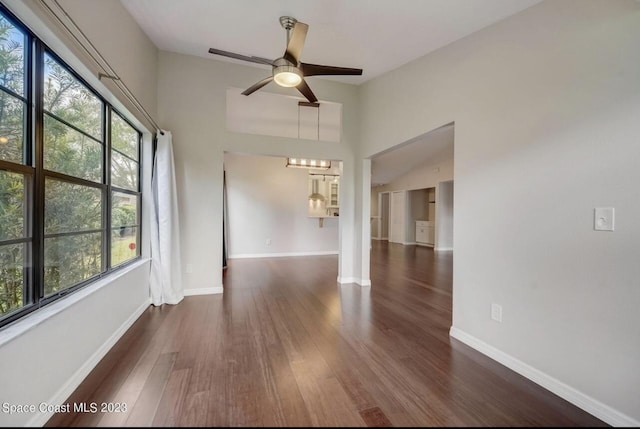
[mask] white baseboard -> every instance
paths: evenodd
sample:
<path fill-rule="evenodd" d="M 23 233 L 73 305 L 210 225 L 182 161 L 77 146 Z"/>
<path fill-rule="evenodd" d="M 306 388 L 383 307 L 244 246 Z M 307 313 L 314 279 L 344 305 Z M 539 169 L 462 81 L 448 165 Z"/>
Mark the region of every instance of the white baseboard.
<path fill-rule="evenodd" d="M 358 286 L 366 287 L 371 286 L 371 283 L 370 279 L 363 279 L 352 277 L 337 277 L 337 282 L 341 284 L 345 284 L 354 283 L 360 285 Z"/>
<path fill-rule="evenodd" d="M 213 294 L 222 294 L 224 291 L 223 286 L 216 286 L 218 287 L 201 288 L 185 289 L 184 292 L 184 296 L 206 295 Z"/>
<path fill-rule="evenodd" d="M 436 251 L 453 251 L 453 248 L 451 247 L 437 247 L 433 249 Z"/>
<path fill-rule="evenodd" d="M 283 257 L 308 256 L 334 255 L 339 254 L 339 250 L 334 250 L 330 251 L 325 251 L 303 252 L 296 252 L 274 253 L 248 254 L 238 254 L 230 255 L 229 258 L 230 259 L 260 258 Z"/>
<path fill-rule="evenodd" d="M 141 304 L 131 315 L 111 336 L 67 381 L 50 400 L 46 401 L 47 404 L 63 404 L 75 390 L 123 335 L 144 312 L 151 304 L 150 299 Z M 30 427 L 34 426 L 41 427 L 53 416 L 54 412 L 38 412 L 29 420 L 25 426 Z"/>
<path fill-rule="evenodd" d="M 387 240 L 387 238 L 371 237 L 372 240 L 379 240 L 379 241 L 383 240 Z"/>
<path fill-rule="evenodd" d="M 573 404 L 596 417 L 613 426 L 620 427 L 640 427 L 640 422 L 585 394 L 545 373 L 461 330 L 452 326 L 450 330 L 450 336 L 462 342 L 507 367 Z"/>

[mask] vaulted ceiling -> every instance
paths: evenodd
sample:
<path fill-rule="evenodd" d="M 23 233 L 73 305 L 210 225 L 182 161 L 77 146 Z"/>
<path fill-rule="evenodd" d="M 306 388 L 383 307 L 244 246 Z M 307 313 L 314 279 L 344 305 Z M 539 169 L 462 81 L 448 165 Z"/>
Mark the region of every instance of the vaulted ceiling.
<path fill-rule="evenodd" d="M 542 0 L 258 0 L 120 0 L 159 49 L 267 69 L 272 67 L 209 54 L 209 47 L 245 55 L 274 59 L 282 56 L 286 45 L 286 33 L 279 23 L 280 16 L 291 16 L 310 26 L 300 60 L 305 62 L 363 69 L 362 76 L 314 77 L 310 79 L 332 79 L 351 84 L 359 84 L 403 65 L 534 5 Z M 394 150 L 375 157 L 372 162 L 372 184 L 388 183 L 420 165 L 440 162 L 453 157 L 453 125 L 426 134 Z"/>
<path fill-rule="evenodd" d="M 356 85 L 400 66 L 531 6 L 541 0 L 258 0 L 120 0 L 159 49 L 227 61 L 237 61 L 207 53 L 211 47 L 250 56 L 256 56 L 272 59 L 282 56 L 286 43 L 286 33 L 279 23 L 279 17 L 286 15 L 308 24 L 309 29 L 301 58 L 303 62 L 364 69 L 363 76 L 328 77 Z M 266 67 L 255 63 L 241 62 L 247 66 Z"/>

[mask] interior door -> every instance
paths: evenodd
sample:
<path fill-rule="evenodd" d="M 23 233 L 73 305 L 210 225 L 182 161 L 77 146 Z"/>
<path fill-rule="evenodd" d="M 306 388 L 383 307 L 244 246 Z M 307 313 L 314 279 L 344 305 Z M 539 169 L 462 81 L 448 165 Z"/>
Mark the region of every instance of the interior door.
<path fill-rule="evenodd" d="M 389 242 L 404 243 L 405 239 L 405 223 L 406 201 L 406 195 L 405 191 L 395 191 L 391 193 L 391 201 L 390 218 L 391 224 Z"/>

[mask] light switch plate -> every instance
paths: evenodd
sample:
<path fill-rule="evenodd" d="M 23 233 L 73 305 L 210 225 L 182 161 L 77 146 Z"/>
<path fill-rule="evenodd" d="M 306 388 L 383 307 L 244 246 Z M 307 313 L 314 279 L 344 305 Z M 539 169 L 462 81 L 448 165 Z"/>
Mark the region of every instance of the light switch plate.
<path fill-rule="evenodd" d="M 492 302 L 491 307 L 491 319 L 498 322 L 502 323 L 502 306 L 498 304 Z"/>
<path fill-rule="evenodd" d="M 594 213 L 594 230 L 599 231 L 614 231 L 614 207 L 603 207 L 601 208 L 595 208 Z"/>

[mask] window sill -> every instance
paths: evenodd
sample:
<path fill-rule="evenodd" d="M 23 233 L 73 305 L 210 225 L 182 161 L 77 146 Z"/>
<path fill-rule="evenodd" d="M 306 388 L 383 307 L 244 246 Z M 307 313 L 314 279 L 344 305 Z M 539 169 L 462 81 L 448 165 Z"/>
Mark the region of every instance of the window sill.
<path fill-rule="evenodd" d="M 150 261 L 149 257 L 141 259 L 126 266 L 110 275 L 106 276 L 83 288 L 37 310 L 13 323 L 6 326 L 0 330 L 0 347 L 10 342 L 41 324 L 57 314 L 62 312 L 96 292 L 112 282 L 116 279 L 134 270 Z"/>

